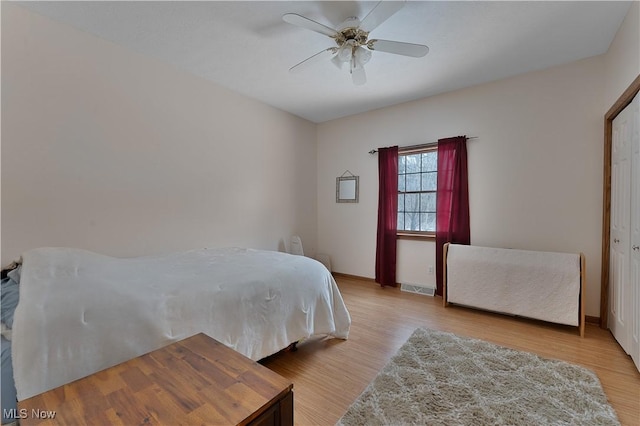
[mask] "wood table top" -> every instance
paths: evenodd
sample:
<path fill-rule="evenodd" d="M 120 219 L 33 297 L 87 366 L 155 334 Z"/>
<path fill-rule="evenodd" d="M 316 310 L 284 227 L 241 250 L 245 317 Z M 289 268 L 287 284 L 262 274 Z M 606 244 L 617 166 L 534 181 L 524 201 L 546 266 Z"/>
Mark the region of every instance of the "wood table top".
<path fill-rule="evenodd" d="M 21 425 L 86 424 L 124 425 L 143 424 L 247 424 L 257 417 L 276 400 L 282 397 L 292 390 L 293 383 L 248 358 L 201 333 L 28 399 L 18 402 L 18 412 Z"/>

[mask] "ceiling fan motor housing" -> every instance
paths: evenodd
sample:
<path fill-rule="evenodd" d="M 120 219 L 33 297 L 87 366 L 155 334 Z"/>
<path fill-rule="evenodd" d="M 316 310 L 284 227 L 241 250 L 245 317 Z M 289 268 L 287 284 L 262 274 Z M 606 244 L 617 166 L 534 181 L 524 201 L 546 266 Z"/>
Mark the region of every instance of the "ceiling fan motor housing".
<path fill-rule="evenodd" d="M 359 29 L 360 21 L 357 17 L 348 17 L 337 29 L 338 33 L 335 37 L 337 45 L 341 47 L 342 45 L 351 40 L 351 44 L 357 46 L 367 45 L 368 32 Z"/>

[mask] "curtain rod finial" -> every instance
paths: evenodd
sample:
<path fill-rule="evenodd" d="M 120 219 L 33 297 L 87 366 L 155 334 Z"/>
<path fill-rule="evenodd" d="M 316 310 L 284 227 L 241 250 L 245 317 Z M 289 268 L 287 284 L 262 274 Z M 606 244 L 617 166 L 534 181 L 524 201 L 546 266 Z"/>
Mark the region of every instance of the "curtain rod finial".
<path fill-rule="evenodd" d="M 377 153 L 377 150 L 373 149 L 368 152 L 368 153 L 373 155 L 373 154 Z"/>

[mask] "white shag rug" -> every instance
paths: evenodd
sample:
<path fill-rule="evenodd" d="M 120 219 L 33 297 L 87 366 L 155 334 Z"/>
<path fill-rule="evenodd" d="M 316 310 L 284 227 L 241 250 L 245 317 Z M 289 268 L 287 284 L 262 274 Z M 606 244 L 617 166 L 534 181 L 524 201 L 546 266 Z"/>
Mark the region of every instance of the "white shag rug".
<path fill-rule="evenodd" d="M 590 370 L 558 360 L 544 359 L 534 354 L 509 349 L 481 340 L 457 336 L 450 333 L 418 328 L 340 419 L 338 425 L 501 425 L 620 425 L 615 412 L 608 403 L 597 376 Z"/>

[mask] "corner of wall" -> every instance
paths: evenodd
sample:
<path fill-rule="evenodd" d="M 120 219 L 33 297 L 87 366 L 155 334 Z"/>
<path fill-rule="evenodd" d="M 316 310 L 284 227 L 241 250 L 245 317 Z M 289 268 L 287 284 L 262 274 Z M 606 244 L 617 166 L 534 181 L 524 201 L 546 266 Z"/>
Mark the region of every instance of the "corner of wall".
<path fill-rule="evenodd" d="M 605 88 L 604 111 L 606 112 L 616 101 L 640 73 L 640 1 L 633 1 L 605 56 Z"/>

